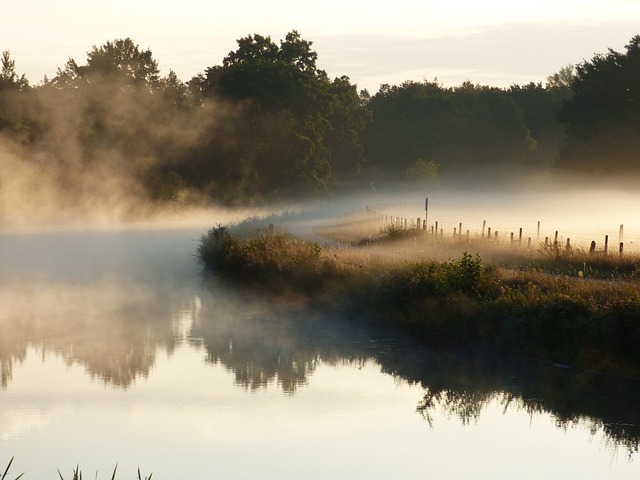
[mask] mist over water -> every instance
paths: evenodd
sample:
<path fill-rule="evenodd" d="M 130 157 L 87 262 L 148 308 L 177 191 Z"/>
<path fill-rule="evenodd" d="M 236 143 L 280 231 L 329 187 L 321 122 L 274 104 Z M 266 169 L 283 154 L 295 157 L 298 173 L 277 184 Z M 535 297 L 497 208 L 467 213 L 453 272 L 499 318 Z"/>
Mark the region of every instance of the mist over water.
<path fill-rule="evenodd" d="M 204 472 L 235 478 L 280 478 L 293 470 L 306 478 L 375 477 L 423 478 L 424 469 L 464 479 L 471 473 L 450 458 L 461 453 L 474 459 L 474 471 L 488 474 L 498 466 L 516 479 L 524 467 L 552 479 L 555 472 L 587 469 L 595 475 L 634 479 L 635 437 L 614 422 L 639 423 L 628 403 L 635 395 L 628 384 L 607 381 L 607 390 L 618 402 L 604 402 L 594 389 L 603 379 L 578 378 L 562 370 L 503 361 L 468 352 L 433 351 L 414 344 L 411 339 L 342 318 L 325 318 L 314 312 L 269 302 L 203 279 L 194 253 L 199 237 L 209 225 L 185 228 L 134 228 L 121 225 L 117 228 L 5 231 L 0 234 L 0 348 L 1 377 L 0 450 L 16 457 L 14 467 L 28 478 L 46 478 L 60 468 L 64 475 L 77 464 L 88 474 L 107 475 L 116 463 L 123 476 L 139 468 L 157 478 L 196 477 Z M 539 458 L 521 453 L 535 451 L 544 458 L 554 450 L 539 451 L 540 437 L 562 453 L 551 472 Z M 339 218 L 356 210 L 361 199 L 327 205 L 327 211 Z M 326 215 L 312 211 L 303 218 L 309 230 Z M 503 459 L 517 436 L 521 452 Z M 567 408 L 566 395 L 577 402 Z M 478 444 L 487 446 L 478 457 Z M 433 453 L 425 461 L 424 450 Z"/>
<path fill-rule="evenodd" d="M 107 476 L 117 462 L 121 475 L 131 475 L 138 467 L 155 478 L 425 478 L 639 478 L 640 388 L 637 382 L 524 358 L 508 358 L 470 346 L 460 349 L 430 347 L 403 333 L 335 313 L 326 315 L 296 300 L 262 297 L 204 276 L 195 254 L 202 234 L 216 225 L 234 225 L 234 233 L 249 234 L 273 228 L 367 259 L 349 240 L 328 239 L 322 232 L 330 224 L 359 229 L 355 220 L 371 212 L 436 225 L 447 235 L 469 231 L 469 238 L 481 238 L 489 228 L 503 240 L 521 230 L 536 251 L 547 236 L 584 249 L 608 235 L 612 251 L 623 240 L 626 252 L 636 253 L 640 240 L 636 179 L 567 179 L 546 169 L 552 159 L 535 156 L 545 166 L 515 165 L 510 155 L 473 155 L 483 142 L 467 144 L 442 178 L 429 178 L 422 190 L 384 177 L 402 178 L 399 165 L 415 158 L 395 159 L 396 139 L 375 168 L 358 176 L 365 120 L 329 105 L 310 108 L 329 85 L 322 82 L 300 115 L 287 108 L 303 97 L 282 82 L 284 108 L 269 109 L 276 90 L 266 88 L 262 105 L 242 97 L 218 95 L 214 84 L 206 96 L 190 95 L 185 85 L 167 79 L 130 77 L 132 63 L 106 74 L 98 54 L 92 66 L 70 63 L 51 82 L 30 90 L 2 90 L 0 104 L 0 196 L 0 453 L 0 473 L 6 459 L 15 456 L 15 468 L 27 478 L 47 478 L 79 464 L 86 475 Z M 438 256 L 416 238 L 408 255 L 400 256 L 395 245 L 381 248 L 385 262 Z M 362 107 L 363 101 L 343 78 L 344 95 L 329 102 Z M 316 193 L 315 201 L 285 200 L 290 192 Z M 378 235 L 382 225 L 364 221 L 363 236 Z M 456 130 L 444 129 L 452 137 L 446 148 L 458 148 Z M 318 114 L 323 108 L 343 122 Z M 214 200 L 245 208 L 220 207 Z M 475 251 L 470 241 L 458 247 Z M 454 250 L 437 253 L 447 259 Z"/>

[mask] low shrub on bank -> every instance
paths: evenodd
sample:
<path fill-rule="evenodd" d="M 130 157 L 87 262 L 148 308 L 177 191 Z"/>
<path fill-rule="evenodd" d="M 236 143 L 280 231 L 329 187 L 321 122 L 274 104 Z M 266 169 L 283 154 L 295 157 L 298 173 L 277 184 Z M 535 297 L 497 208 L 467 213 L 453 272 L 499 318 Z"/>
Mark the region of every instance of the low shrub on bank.
<path fill-rule="evenodd" d="M 300 293 L 323 308 L 338 308 L 352 315 L 405 330 L 423 339 L 441 344 L 483 344 L 552 361 L 592 368 L 615 369 L 636 374 L 640 373 L 640 286 L 632 282 L 593 280 L 535 271 L 504 271 L 495 266 L 486 265 L 478 254 L 463 253 L 459 258 L 445 261 L 417 261 L 373 262 L 355 265 L 335 255 L 328 255 L 316 244 L 281 234 L 265 234 L 249 239 L 236 239 L 221 226 L 204 235 L 197 253 L 205 265 L 223 276 L 246 283 L 270 293 Z"/>
<path fill-rule="evenodd" d="M 240 280 L 251 285 L 259 284 L 276 292 L 281 291 L 301 290 L 305 292 L 321 286 L 325 281 L 338 273 L 333 262 L 322 255 L 322 247 L 316 243 L 312 243 L 281 233 L 264 233 L 251 238 L 241 239 L 234 236 L 222 225 L 208 231 L 201 239 L 197 251 L 198 256 L 207 269 L 232 280 Z"/>

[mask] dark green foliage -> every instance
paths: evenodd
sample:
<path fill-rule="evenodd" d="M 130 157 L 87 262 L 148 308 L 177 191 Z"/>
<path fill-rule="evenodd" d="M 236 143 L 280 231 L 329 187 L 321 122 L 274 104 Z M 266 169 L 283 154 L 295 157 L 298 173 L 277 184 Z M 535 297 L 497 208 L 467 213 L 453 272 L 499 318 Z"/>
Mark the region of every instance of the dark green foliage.
<path fill-rule="evenodd" d="M 578 65 L 576 75 L 572 85 L 573 97 L 565 103 L 560 118 L 568 124 L 568 142 L 561 155 L 558 165 L 566 169 L 615 172 L 640 169 L 640 81 L 640 35 L 632 38 L 626 46 L 626 52 L 622 53 L 609 49 L 608 54 L 600 54 Z"/>
<path fill-rule="evenodd" d="M 560 121 L 558 116 L 563 104 L 571 95 L 570 87 L 560 84 L 558 79 L 558 86 L 549 86 L 545 88 L 539 83 L 530 83 L 522 86 L 516 85 L 510 87 L 509 92 L 518 106 L 522 111 L 531 136 L 536 141 L 536 146 L 528 154 L 528 162 L 532 167 L 549 167 L 556 159 L 561 146 L 565 138 L 565 127 Z"/>
<path fill-rule="evenodd" d="M 76 86 L 90 84 L 97 87 L 105 82 L 121 81 L 125 84 L 143 84 L 150 87 L 155 86 L 160 79 L 158 65 L 150 49 L 143 50 L 130 38 L 108 41 L 99 47 L 94 45 L 92 49 L 87 55 L 87 64 L 79 65 L 75 60 L 71 59 L 66 64 L 64 69 L 58 69 L 58 74 L 52 82 L 56 85 Z"/>
<path fill-rule="evenodd" d="M 29 83 L 24 74 L 20 75 L 16 72 L 15 60 L 11 59 L 10 52 L 8 51 L 3 51 L 2 55 L 0 77 L 0 91 L 9 89 L 18 90 L 24 90 L 29 87 Z"/>
<path fill-rule="evenodd" d="M 31 129 L 28 121 L 24 117 L 18 104 L 18 99 L 25 96 L 30 92 L 29 83 L 24 74 L 20 75 L 16 72 L 15 61 L 11 57 L 9 51 L 3 51 L 2 55 L 0 77 L 0 133 L 4 134 L 20 143 L 27 144 L 31 136 Z"/>
<path fill-rule="evenodd" d="M 297 238 L 278 233 L 268 233 L 245 239 L 240 239 L 230 234 L 225 226 L 217 226 L 203 236 L 197 249 L 197 255 L 206 269 L 231 280 L 239 280 L 248 285 L 258 285 L 272 292 L 281 294 L 296 291 L 309 293 L 330 280 L 337 274 L 330 261 L 321 257 L 322 249 L 319 244 L 306 242 Z"/>
<path fill-rule="evenodd" d="M 476 292 L 482 287 L 482 283 L 484 279 L 484 268 L 479 253 L 473 256 L 465 251 L 459 260 L 452 260 L 443 264 L 439 280 L 443 288 L 464 292 Z"/>
<path fill-rule="evenodd" d="M 640 35 L 631 39 L 624 53 L 610 51 L 574 67 L 567 66 L 548 78 L 546 85 L 532 83 L 501 89 L 467 82 L 447 89 L 436 81 L 406 82 L 393 86 L 384 84 L 374 96 L 360 92 L 346 75 L 331 80 L 317 65 L 318 57 L 311 43 L 294 30 L 278 42 L 257 33 L 237 40 L 237 49 L 184 84 L 172 70 L 163 78 L 150 49 L 142 49 L 130 38 L 112 40 L 90 50 L 84 63 L 70 58 L 54 77 L 32 88 L 24 75 L 19 75 L 9 52 L 3 52 L 0 79 L 0 134 L 26 147 L 23 162 L 35 164 L 44 150 L 50 160 L 36 165 L 63 205 L 90 205 L 107 203 L 116 186 L 132 194 L 132 203 L 193 199 L 243 205 L 294 197 L 322 197 L 334 192 L 359 190 L 398 184 L 427 190 L 462 178 L 469 185 L 531 173 L 531 168 L 549 168 L 557 158 L 557 166 L 570 172 L 640 170 L 640 86 Z"/>
<path fill-rule="evenodd" d="M 206 267 L 224 274 L 234 267 L 236 261 L 234 257 L 240 249 L 240 241 L 228 232 L 227 227 L 218 225 L 220 226 L 211 229 L 201 237 L 200 242 L 197 248 L 197 255 Z"/>
<path fill-rule="evenodd" d="M 234 129 L 235 143 L 221 149 L 216 139 L 197 153 L 196 162 L 202 162 L 203 167 L 187 175 L 199 177 L 199 182 L 215 180 L 217 188 L 223 191 L 230 185 L 235 189 L 231 196 L 248 198 L 285 197 L 296 195 L 316 196 L 326 194 L 337 177 L 356 174 L 364 161 L 359 136 L 369 118 L 366 110 L 360 103 L 356 90 L 347 77 L 336 78 L 332 83 L 324 72 L 316 67 L 317 54 L 311 49 L 311 42 L 304 40 L 297 31 L 291 31 L 278 46 L 271 38 L 255 34 L 238 40 L 238 49 L 229 53 L 221 65 L 208 68 L 206 73 L 191 82 L 206 102 L 221 101 L 244 105 Z M 212 157 L 216 158 L 216 168 L 207 168 L 204 164 L 210 162 Z"/>
<path fill-rule="evenodd" d="M 588 306 L 578 299 L 566 298 L 556 298 L 548 301 L 544 301 L 530 309 L 529 313 L 520 333 L 522 340 L 526 339 L 530 345 L 524 350 L 550 357 L 555 360 L 570 363 L 576 361 L 580 350 L 590 337 L 590 314 Z"/>
<path fill-rule="evenodd" d="M 496 268 L 488 268 L 479 256 L 464 252 L 460 258 L 442 262 L 425 261 L 384 267 L 375 265 L 353 269 L 322 259 L 319 246 L 282 235 L 263 235 L 250 240 L 241 241 L 229 234 L 224 227 L 217 227 L 204 236 L 198 254 L 203 261 L 222 275 L 237 281 L 241 280 L 270 293 L 281 291 L 304 293 L 309 299 L 322 298 L 319 308 L 335 305 L 361 318 L 408 331 L 426 341 L 449 345 L 483 345 L 572 365 L 637 373 L 640 369 L 640 294 L 637 288 L 614 282 L 591 283 L 584 279 L 534 272 L 504 280 Z M 332 302 L 326 302 L 327 294 L 332 296 Z"/>
<path fill-rule="evenodd" d="M 374 118 L 364 135 L 366 152 L 369 162 L 368 173 L 378 181 L 402 180 L 402 173 L 414 166 L 417 160 L 427 158 L 440 165 L 443 177 L 475 170 L 485 170 L 501 173 L 508 169 L 517 170 L 525 165 L 535 145 L 521 110 L 508 91 L 476 85 L 467 82 L 456 88 L 444 88 L 436 82 L 420 82 L 405 82 L 399 86 L 383 85 L 378 93 L 371 98 L 368 104 Z"/>

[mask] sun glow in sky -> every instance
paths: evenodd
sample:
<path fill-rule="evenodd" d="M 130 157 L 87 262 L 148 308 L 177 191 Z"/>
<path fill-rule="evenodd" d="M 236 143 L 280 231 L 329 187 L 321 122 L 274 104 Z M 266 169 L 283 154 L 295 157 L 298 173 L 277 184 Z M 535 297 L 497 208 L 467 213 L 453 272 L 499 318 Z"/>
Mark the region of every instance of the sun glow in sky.
<path fill-rule="evenodd" d="M 227 53 L 236 48 L 236 40 L 249 34 L 269 35 L 277 42 L 294 29 L 311 42 L 319 57 L 318 63 L 331 77 L 347 75 L 362 88 L 375 92 L 381 83 L 398 84 L 405 80 L 438 79 L 448 87 L 469 80 L 476 83 L 505 86 L 515 83 L 541 82 L 567 64 L 576 64 L 610 48 L 620 51 L 633 35 L 640 34 L 640 0 L 541 0 L 533 2 L 508 2 L 496 0 L 433 1 L 327 0 L 318 3 L 288 0 L 231 2 L 227 1 L 183 0 L 179 2 L 166 0 L 109 1 L 63 0 L 4 0 L 2 4 L 3 24 L 0 30 L 0 50 L 9 50 L 19 73 L 25 73 L 32 84 L 38 84 L 45 75 L 52 78 L 70 57 L 83 64 L 91 47 L 113 39 L 130 37 L 143 49 L 150 48 L 164 75 L 172 68 L 185 81 L 209 67 L 220 64 Z"/>

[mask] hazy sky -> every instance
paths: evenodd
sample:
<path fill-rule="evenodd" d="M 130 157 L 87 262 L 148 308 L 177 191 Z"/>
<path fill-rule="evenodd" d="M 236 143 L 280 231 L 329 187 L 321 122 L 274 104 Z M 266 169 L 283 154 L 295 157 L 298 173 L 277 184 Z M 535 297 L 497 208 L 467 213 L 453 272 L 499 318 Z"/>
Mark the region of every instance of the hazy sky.
<path fill-rule="evenodd" d="M 131 37 L 142 49 L 150 48 L 164 75 L 172 68 L 185 81 L 210 66 L 220 64 L 227 53 L 235 49 L 237 39 L 252 33 L 268 35 L 277 42 L 294 29 L 311 42 L 319 57 L 318 64 L 332 77 L 346 75 L 361 88 L 376 92 L 381 83 L 398 84 L 405 80 L 438 79 L 448 87 L 465 81 L 500 86 L 542 81 L 565 65 L 578 63 L 610 48 L 621 51 L 632 36 L 640 33 L 640 0 L 546 0 L 522 2 L 492 0 L 388 1 L 370 0 L 272 1 L 138 0 L 2 0 L 0 7 L 3 19 L 0 31 L 0 50 L 9 50 L 19 73 L 25 73 L 32 84 L 38 84 L 45 75 L 52 77 L 70 56 L 82 64 L 92 46 L 119 38 Z"/>

